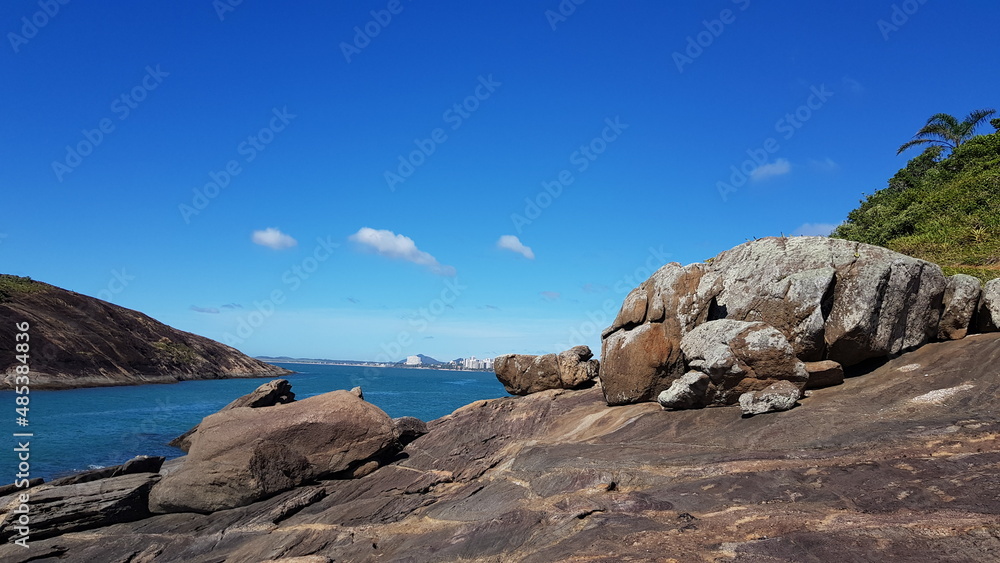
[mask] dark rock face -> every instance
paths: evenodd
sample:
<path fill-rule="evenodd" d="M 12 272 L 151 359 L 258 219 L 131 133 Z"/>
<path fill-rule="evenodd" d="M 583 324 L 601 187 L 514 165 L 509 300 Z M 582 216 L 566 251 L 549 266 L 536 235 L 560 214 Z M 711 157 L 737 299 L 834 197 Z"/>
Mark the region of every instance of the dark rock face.
<path fill-rule="evenodd" d="M 151 492 L 150 509 L 158 513 L 181 512 L 211 512 L 246 505 L 314 480 L 351 472 L 397 449 L 398 445 L 392 421 L 384 412 L 347 391 L 335 391 L 300 401 L 261 409 L 239 408 L 225 410 L 205 418 L 193 436 L 190 450 L 182 465 L 164 477 Z"/>
<path fill-rule="evenodd" d="M 410 416 L 404 416 L 392 420 L 395 431 L 400 445 L 404 446 L 412 442 L 421 436 L 425 435 L 428 431 L 427 424 L 423 421 L 417 418 Z"/>
<path fill-rule="evenodd" d="M 54 486 L 61 486 L 82 483 L 126 475 L 145 473 L 158 473 L 165 460 L 163 456 L 138 456 L 121 465 L 91 470 L 53 480 L 47 484 Z"/>
<path fill-rule="evenodd" d="M 148 517 L 150 513 L 147 507 L 150 488 L 161 478 L 156 473 L 137 473 L 79 483 L 63 485 L 45 484 L 22 492 L 29 495 L 30 538 L 33 540 L 120 523 L 138 520 Z M 15 493 L 0 499 L 0 541 L 7 542 L 17 533 L 14 527 L 19 515 L 16 511 L 21 504 L 20 493 Z M 22 547 L 12 546 L 22 551 Z M 0 559 L 7 560 L 1 554 Z"/>
<path fill-rule="evenodd" d="M 230 347 L 203 337 L 174 329 L 138 312 L 40 282 L 27 282 L 25 291 L 11 294 L 0 301 L 0 318 L 29 320 L 31 324 L 32 389 L 58 389 L 151 383 L 172 383 L 180 380 L 278 376 L 288 374 L 288 370 L 253 359 Z M 6 355 L 0 359 L 0 389 L 11 388 L 14 381 L 14 356 Z M 0 323 L 0 342 L 14 342 L 15 323 Z"/>
<path fill-rule="evenodd" d="M 937 339 L 947 281 L 938 266 L 875 246 L 824 237 L 763 238 L 723 252 L 707 264 L 667 264 L 628 295 L 617 318 L 603 334 L 601 379 L 609 406 L 650 400 L 688 369 L 680 349 L 681 339 L 698 325 L 712 320 L 723 319 L 765 323 L 779 330 L 788 340 L 798 358 L 804 361 L 833 360 L 846 366 L 912 349 Z"/>
<path fill-rule="evenodd" d="M 811 561 L 993 561 L 1000 550 L 1000 482 L 995 478 L 1000 457 L 995 400 L 1000 393 L 1000 334 L 984 334 L 925 346 L 890 361 L 870 373 L 800 399 L 801 409 L 743 419 L 738 408 L 721 408 L 664 412 L 653 402 L 608 408 L 599 389 L 552 391 L 475 403 L 429 424 L 430 432 L 408 446 L 398 460 L 356 480 L 332 480 L 303 485 L 254 504 L 209 514 L 166 514 L 47 539 L 32 537 L 31 549 L 0 544 L 1 561 L 134 562 L 178 563 L 220 561 L 244 563 L 312 556 L 338 561 L 649 561 L 671 557 L 679 561 L 765 561 L 776 563 Z"/>
<path fill-rule="evenodd" d="M 831 360 L 825 360 L 817 362 L 805 362 L 805 368 L 808 373 L 808 381 L 806 385 L 806 389 L 817 389 L 842 384 L 844 381 L 845 374 L 842 366 L 838 363 Z"/>
<path fill-rule="evenodd" d="M 264 384 L 252 392 L 236 399 L 221 409 L 220 412 L 240 407 L 259 408 L 294 402 L 295 395 L 291 390 L 291 384 L 286 379 L 277 379 Z M 167 444 L 187 452 L 189 452 L 192 436 L 199 429 L 197 425 Z"/>
<path fill-rule="evenodd" d="M 785 381 L 799 390 L 803 390 L 808 379 L 807 371 L 782 333 L 772 327 L 760 322 L 750 322 L 724 319 L 708 322 L 698 326 L 682 338 L 681 347 L 690 369 L 702 372 L 709 376 L 710 382 L 706 390 L 703 404 L 726 405 L 734 404 L 745 393 L 760 390 L 778 381 Z"/>
<path fill-rule="evenodd" d="M 494 369 L 498 379 L 509 393 L 517 395 L 524 395 L 552 389 L 576 389 L 592 385 L 599 372 L 599 361 L 590 359 L 594 356 L 588 346 L 578 346 L 558 354 L 548 354 L 539 356 L 510 354 L 497 357 L 494 362 Z"/>

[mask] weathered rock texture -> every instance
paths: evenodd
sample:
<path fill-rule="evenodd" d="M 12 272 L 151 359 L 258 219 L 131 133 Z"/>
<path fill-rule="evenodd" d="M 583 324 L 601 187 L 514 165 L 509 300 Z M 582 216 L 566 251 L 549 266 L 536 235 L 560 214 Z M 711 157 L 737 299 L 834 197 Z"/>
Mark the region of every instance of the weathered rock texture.
<path fill-rule="evenodd" d="M 801 391 L 805 388 L 808 377 L 808 373 L 783 334 L 776 329 L 763 323 L 723 319 L 708 322 L 698 326 L 682 338 L 681 347 L 690 369 L 702 372 L 709 376 L 710 382 L 706 390 L 704 404 L 727 405 L 736 403 L 742 394 L 762 389 L 778 381 L 787 381 Z"/>
<path fill-rule="evenodd" d="M 981 298 L 983 290 L 981 282 L 973 276 L 959 274 L 947 278 L 947 284 L 943 299 L 943 310 L 939 325 L 938 340 L 952 340 L 964 338 L 968 333 Z"/>
<path fill-rule="evenodd" d="M 234 400 L 222 408 L 219 412 L 241 407 L 255 408 L 268 407 L 280 404 L 286 404 L 294 401 L 295 394 L 291 390 L 291 386 L 287 379 L 278 379 L 266 383 L 260 386 L 255 390 Z M 192 437 L 198 429 L 198 424 L 185 433 L 171 441 L 168 445 L 178 448 L 186 452 L 189 451 Z"/>
<path fill-rule="evenodd" d="M 15 342 L 15 320 L 30 322 L 31 354 L 31 389 L 57 389 L 151 383 L 171 383 L 183 380 L 243 377 L 270 377 L 288 374 L 288 370 L 253 359 L 228 346 L 194 334 L 174 329 L 141 313 L 100 300 L 36 281 L 19 281 L 16 290 L 0 294 L 0 318 L 12 321 L 0 323 L 0 342 Z M 0 389 L 13 387 L 15 359 L 13 354 L 0 355 Z"/>
<path fill-rule="evenodd" d="M 799 407 L 779 414 L 742 418 L 738 408 L 664 412 L 654 402 L 607 408 L 600 390 L 556 391 L 478 402 L 429 424 L 430 432 L 407 446 L 397 460 L 360 479 L 323 481 L 290 490 L 255 504 L 211 514 L 167 514 L 31 542 L 30 550 L 8 544 L 0 546 L 0 561 L 76 562 L 243 563 L 316 555 L 336 561 L 518 562 L 585 561 L 693 561 L 795 563 L 806 561 L 923 562 L 994 561 L 1000 550 L 1000 423 L 995 415 L 1000 386 L 1000 333 L 927 345 L 835 387 L 815 390 Z"/>
<path fill-rule="evenodd" d="M 238 408 L 223 411 L 205 418 L 193 436 L 190 451 L 180 468 L 164 477 L 151 492 L 150 507 L 154 512 L 209 512 L 246 505 L 311 481 L 349 473 L 371 462 L 378 462 L 381 457 L 394 451 L 398 445 L 392 421 L 384 412 L 347 391 L 335 391 L 303 400 L 262 409 Z"/>
<path fill-rule="evenodd" d="M 802 391 L 799 387 L 787 381 L 779 381 L 759 390 L 745 393 L 739 396 L 738 400 L 742 413 L 750 416 L 772 412 L 787 411 L 794 407 L 801 395 Z"/>
<path fill-rule="evenodd" d="M 615 321 L 603 332 L 601 378 L 607 403 L 617 405 L 651 400 L 688 369 L 680 349 L 681 339 L 698 325 L 720 319 L 762 322 L 779 330 L 786 337 L 798 358 L 804 361 L 833 360 L 846 366 L 916 348 L 937 339 L 947 281 L 938 266 L 875 246 L 824 237 L 797 237 L 758 239 L 722 253 L 707 264 L 667 264 L 628 295 Z"/>
<path fill-rule="evenodd" d="M 708 401 L 708 391 L 711 380 L 707 374 L 699 371 L 691 371 L 675 380 L 668 389 L 660 393 L 657 399 L 660 405 L 665 409 L 677 409 L 700 408 L 706 406 Z"/>
<path fill-rule="evenodd" d="M 142 519 L 151 515 L 148 509 L 148 497 L 151 488 L 161 477 L 154 473 L 136 473 L 80 483 L 63 485 L 44 484 L 25 491 L 28 495 L 29 537 L 31 541 L 53 536 Z M 18 533 L 15 527 L 20 515 L 16 512 L 21 504 L 20 493 L 15 493 L 0 499 L 0 542 L 7 542 Z M 0 560 L 10 560 L 0 553 Z M 25 553 L 32 551 L 29 546 Z M 24 548 L 15 546 L 19 551 Z"/>
<path fill-rule="evenodd" d="M 984 288 L 980 305 L 978 311 L 978 326 L 979 332 L 995 332 L 1000 331 L 1000 278 L 989 281 Z"/>
<path fill-rule="evenodd" d="M 552 389 L 576 389 L 592 385 L 599 373 L 599 361 L 590 359 L 594 356 L 588 346 L 578 346 L 557 354 L 548 354 L 539 356 L 511 354 L 497 357 L 494 361 L 494 370 L 498 379 L 509 393 L 517 395 L 524 395 Z"/>

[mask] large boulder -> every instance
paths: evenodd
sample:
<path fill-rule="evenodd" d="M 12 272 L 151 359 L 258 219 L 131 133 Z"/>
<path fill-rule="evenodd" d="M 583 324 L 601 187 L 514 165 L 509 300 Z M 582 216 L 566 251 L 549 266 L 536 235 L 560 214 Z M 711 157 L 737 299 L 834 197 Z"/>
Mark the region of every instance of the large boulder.
<path fill-rule="evenodd" d="M 947 280 L 938 266 L 875 246 L 827 237 L 762 238 L 725 251 L 705 264 L 667 264 L 629 294 L 613 324 L 602 333 L 602 383 L 608 404 L 615 405 L 650 400 L 688 370 L 678 346 L 683 336 L 704 322 L 722 319 L 763 322 L 781 331 L 801 361 L 833 360 L 846 366 L 912 349 L 937 338 Z"/>
<path fill-rule="evenodd" d="M 152 489 L 149 508 L 156 513 L 183 512 L 211 512 L 245 505 L 317 479 L 352 475 L 354 471 L 397 450 L 398 444 L 392 420 L 384 412 L 347 391 L 335 391 L 303 400 L 262 409 L 238 408 L 219 412 L 204 419 L 194 435 L 189 453 L 181 467 L 169 473 Z"/>
<path fill-rule="evenodd" d="M 943 309 L 938 332 L 938 340 L 954 340 L 964 338 L 968 333 L 977 308 L 979 304 L 982 291 L 982 285 L 979 279 L 968 275 L 958 274 L 947 278 L 947 284 L 943 299 Z"/>
<path fill-rule="evenodd" d="M 682 338 L 681 347 L 691 369 L 705 373 L 710 380 L 705 392 L 705 404 L 728 405 L 736 403 L 742 394 L 763 389 L 778 381 L 788 381 L 802 391 L 808 380 L 808 373 L 783 334 L 778 330 L 763 323 L 723 319 L 708 322 L 697 327 Z"/>
<path fill-rule="evenodd" d="M 978 320 L 978 331 L 982 333 L 1000 331 L 1000 277 L 987 283 L 983 288 L 982 297 L 977 314 Z"/>
<path fill-rule="evenodd" d="M 252 392 L 237 398 L 222 408 L 219 412 L 241 407 L 257 408 L 266 407 L 293 402 L 295 396 L 291 389 L 291 384 L 285 379 L 276 379 L 262 385 Z M 198 425 L 196 425 L 167 444 L 187 452 L 190 447 L 192 436 L 198 429 Z"/>
<path fill-rule="evenodd" d="M 559 354 L 548 354 L 539 356 L 510 354 L 497 357 L 494 361 L 494 370 L 498 379 L 509 393 L 516 395 L 525 395 L 551 389 L 577 389 L 592 385 L 599 374 L 599 361 L 590 359 L 594 356 L 588 346 L 577 346 Z"/>

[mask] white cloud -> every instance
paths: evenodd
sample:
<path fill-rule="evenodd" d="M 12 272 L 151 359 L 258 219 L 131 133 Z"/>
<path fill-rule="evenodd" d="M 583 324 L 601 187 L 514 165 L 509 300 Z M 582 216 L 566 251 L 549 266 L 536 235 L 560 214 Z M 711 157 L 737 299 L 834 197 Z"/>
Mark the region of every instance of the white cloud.
<path fill-rule="evenodd" d="M 828 236 L 838 225 L 834 224 L 818 223 L 805 223 L 793 231 L 791 235 L 798 236 Z"/>
<path fill-rule="evenodd" d="M 789 173 L 791 169 L 791 164 L 787 159 L 779 158 L 775 162 L 762 165 L 758 167 L 751 173 L 750 178 L 753 181 L 761 181 L 768 178 L 783 175 Z"/>
<path fill-rule="evenodd" d="M 555 301 L 560 299 L 561 295 L 559 292 L 549 291 L 543 291 L 539 294 L 547 301 Z"/>
<path fill-rule="evenodd" d="M 809 165 L 815 169 L 822 172 L 834 172 L 839 169 L 839 165 L 829 157 L 822 160 L 810 159 Z"/>
<path fill-rule="evenodd" d="M 219 314 L 220 312 L 219 308 L 209 307 L 202 307 L 191 305 L 190 310 L 201 313 L 212 314 Z"/>
<path fill-rule="evenodd" d="M 292 237 L 275 228 L 269 228 L 262 230 L 255 230 L 252 235 L 252 241 L 256 244 L 276 250 L 280 250 L 292 247 L 297 245 L 297 241 Z"/>
<path fill-rule="evenodd" d="M 441 265 L 437 259 L 428 253 L 418 249 L 414 241 L 410 238 L 400 234 L 396 234 L 388 230 L 377 230 L 367 227 L 363 227 L 356 233 L 350 236 L 349 239 L 384 257 L 403 260 L 427 267 L 435 274 L 447 276 L 454 276 L 456 272 L 454 267 Z"/>
<path fill-rule="evenodd" d="M 497 245 L 498 248 L 510 250 L 520 254 L 530 260 L 534 260 L 535 256 L 531 248 L 524 245 L 517 236 L 511 235 L 504 235 L 499 238 Z"/>

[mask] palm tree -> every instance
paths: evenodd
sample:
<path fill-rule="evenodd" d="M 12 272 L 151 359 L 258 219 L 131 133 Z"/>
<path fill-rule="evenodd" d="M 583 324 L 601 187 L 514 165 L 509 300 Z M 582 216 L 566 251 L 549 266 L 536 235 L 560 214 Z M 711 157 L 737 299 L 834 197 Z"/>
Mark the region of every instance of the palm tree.
<path fill-rule="evenodd" d="M 897 151 L 897 155 L 914 146 L 926 143 L 936 143 L 949 148 L 954 149 L 974 136 L 975 129 L 997 111 L 993 109 L 980 109 L 970 113 L 961 123 L 952 115 L 944 113 L 939 113 L 932 116 L 923 127 L 915 134 L 913 139 L 902 145 Z"/>

